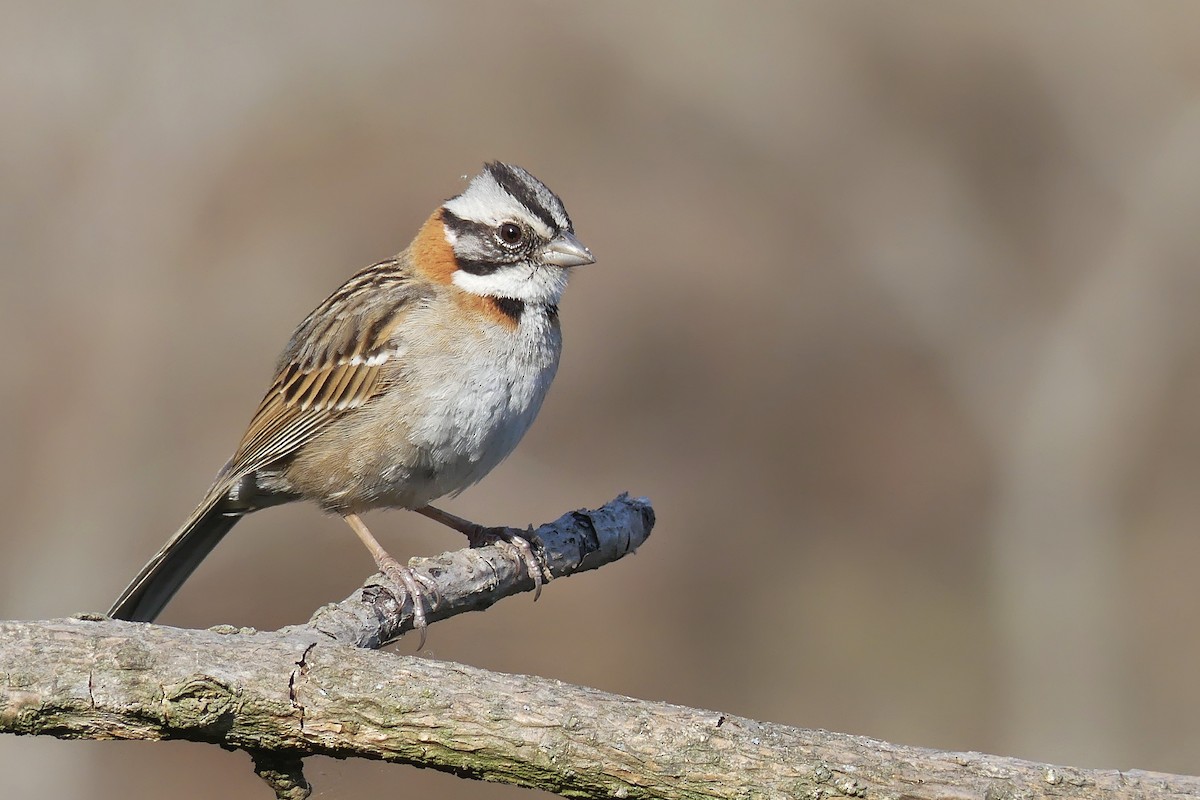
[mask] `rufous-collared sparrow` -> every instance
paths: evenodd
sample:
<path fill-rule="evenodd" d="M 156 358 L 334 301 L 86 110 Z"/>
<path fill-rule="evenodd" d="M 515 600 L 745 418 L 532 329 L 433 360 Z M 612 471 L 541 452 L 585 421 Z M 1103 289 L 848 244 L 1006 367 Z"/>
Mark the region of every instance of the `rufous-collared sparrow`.
<path fill-rule="evenodd" d="M 243 515 L 266 507 L 306 499 L 344 518 L 370 551 L 380 569 L 401 582 L 411 597 L 415 624 L 424 639 L 424 600 L 414 574 L 386 553 L 363 524 L 359 514 L 380 507 L 411 509 L 458 529 L 477 545 L 496 533 L 428 505 L 474 484 L 510 454 L 536 417 L 557 368 L 562 344 L 557 306 L 572 267 L 594 263 L 591 253 L 574 235 L 573 225 L 559 197 L 524 169 L 495 161 L 429 217 L 407 249 L 354 275 L 315 309 L 297 328 L 278 362 L 275 377 L 234 454 L 194 512 L 128 586 L 109 612 L 113 618 L 152 621 L 202 560 Z M 531 573 L 536 569 L 522 540 Z"/>

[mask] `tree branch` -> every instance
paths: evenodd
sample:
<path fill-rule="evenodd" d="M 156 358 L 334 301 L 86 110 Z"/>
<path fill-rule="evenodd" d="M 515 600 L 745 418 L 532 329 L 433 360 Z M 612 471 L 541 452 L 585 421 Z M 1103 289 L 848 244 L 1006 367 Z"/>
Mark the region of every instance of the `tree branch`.
<path fill-rule="evenodd" d="M 498 674 L 458 664 L 368 651 L 293 633 L 196 631 L 110 621 L 67 619 L 44 623 L 0 623 L 0 674 L 4 675 L 0 730 L 65 738 L 184 739 L 249 750 L 262 772 L 261 752 L 283 762 L 314 754 L 381 759 L 575 796 L 644 798 L 827 797 L 837 796 L 927 798 L 961 797 L 1182 798 L 1200 796 L 1200 779 L 1151 773 L 1069 769 L 973 753 L 946 753 L 894 745 L 861 737 L 768 724 L 719 713 L 627 698 L 535 677 Z"/>
<path fill-rule="evenodd" d="M 0 622 L 0 732 L 98 739 L 186 739 L 246 750 L 279 797 L 304 798 L 310 791 L 300 769 L 301 758 L 317 754 L 387 760 L 574 796 L 648 798 L 836 797 L 939 798 L 943 797 L 1200 798 L 1200 779 L 1151 773 L 1069 769 L 973 753 L 949 753 L 899 746 L 865 738 L 764 723 L 719 713 L 631 699 L 541 678 L 500 674 L 446 662 L 374 652 L 350 644 L 385 642 L 410 625 L 409 605 L 399 608 L 387 588 L 369 583 L 350 599 L 320 610 L 310 624 L 268 633 L 230 627 L 186 630 L 90 617 L 40 622 Z M 654 518 L 647 502 L 621 497 L 596 512 L 575 512 L 530 536 L 551 574 L 566 575 L 619 557 L 646 539 Z M 440 594 L 430 619 L 489 605 L 505 593 L 533 587 L 518 558 L 503 545 L 412 563 L 436 581 Z"/>
<path fill-rule="evenodd" d="M 516 531 L 530 542 L 548 580 L 598 568 L 636 550 L 649 537 L 655 521 L 654 510 L 646 498 L 630 498 L 625 493 L 599 509 L 568 512 L 557 520 L 527 532 Z M 429 624 L 463 612 L 486 609 L 504 597 L 533 589 L 535 584 L 518 552 L 510 545 L 503 543 L 479 548 L 469 548 L 430 558 L 410 560 L 410 566 L 436 588 L 436 596 L 426 598 L 426 617 Z M 344 601 L 320 608 L 306 625 L 285 629 L 281 632 L 315 630 L 338 642 L 369 648 L 379 648 L 412 629 L 412 605 L 406 596 L 402 605 L 396 598 L 405 596 L 385 575 L 377 573 Z"/>

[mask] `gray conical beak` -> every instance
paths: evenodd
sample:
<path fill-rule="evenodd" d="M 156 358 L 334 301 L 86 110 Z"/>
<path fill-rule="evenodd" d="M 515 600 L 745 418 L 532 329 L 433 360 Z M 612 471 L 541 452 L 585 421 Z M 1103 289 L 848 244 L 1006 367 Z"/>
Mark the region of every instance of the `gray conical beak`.
<path fill-rule="evenodd" d="M 550 241 L 542 251 L 543 261 L 547 264 L 564 268 L 592 264 L 595 260 L 589 249 L 585 246 L 571 233 L 563 232 Z"/>

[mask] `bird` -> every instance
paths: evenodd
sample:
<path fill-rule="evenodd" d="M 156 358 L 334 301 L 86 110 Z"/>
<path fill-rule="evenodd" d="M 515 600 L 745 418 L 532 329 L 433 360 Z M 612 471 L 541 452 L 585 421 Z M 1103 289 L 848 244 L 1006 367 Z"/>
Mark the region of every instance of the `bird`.
<path fill-rule="evenodd" d="M 399 583 L 411 598 L 414 623 L 424 644 L 426 625 L 422 581 L 385 551 L 361 520 L 363 512 L 380 508 L 410 509 L 466 534 L 472 547 L 504 538 L 519 547 L 539 589 L 541 573 L 524 538 L 470 522 L 429 504 L 477 483 L 511 453 L 536 418 L 559 365 L 562 343 L 558 306 L 572 269 L 596 261 L 577 236 L 561 199 L 528 171 L 511 163 L 487 162 L 461 193 L 445 201 L 427 218 L 406 250 L 359 271 L 325 299 L 296 328 L 278 360 L 274 377 L 234 452 L 194 511 L 133 579 L 108 612 L 113 619 L 152 622 L 205 557 L 243 516 L 270 506 L 306 500 L 343 519 L 368 549 L 379 570 Z"/>

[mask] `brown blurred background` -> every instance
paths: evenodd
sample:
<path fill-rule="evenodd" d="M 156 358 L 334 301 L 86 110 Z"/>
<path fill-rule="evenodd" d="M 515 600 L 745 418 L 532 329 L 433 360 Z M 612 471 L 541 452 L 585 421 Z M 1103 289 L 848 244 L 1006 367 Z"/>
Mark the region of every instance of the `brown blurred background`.
<path fill-rule="evenodd" d="M 637 558 L 550 586 L 536 606 L 525 596 L 434 627 L 425 655 L 760 718 L 941 748 L 975 749 L 1076 765 L 1200 773 L 1200 313 L 1200 7 L 1193 4 L 1018 3 L 1001 5 L 826 3 L 403 4 L 399 3 L 6 3 L 0 41 L 0 296 L 3 544 L 0 618 L 45 618 L 104 608 L 196 502 L 240 435 L 293 325 L 355 269 L 402 248 L 427 214 L 490 158 L 523 164 L 561 194 L 598 263 L 577 273 L 562 308 L 567 343 L 561 373 L 538 423 L 510 461 L 447 508 L 482 522 L 525 525 L 629 491 L 654 499 L 660 524 Z M 372 564 L 342 523 L 299 505 L 247 519 L 187 584 L 161 621 L 185 626 L 290 624 L 357 586 Z M 190 744 L 77 743 L 0 737 L 0 793 L 7 797 L 174 798 L 264 797 L 245 755 Z M 527 793 L 394 765 L 314 759 L 308 768 L 319 797 L 518 797 Z M 461 541 L 415 514 L 376 513 L 371 526 L 397 556 L 439 553 Z"/>

